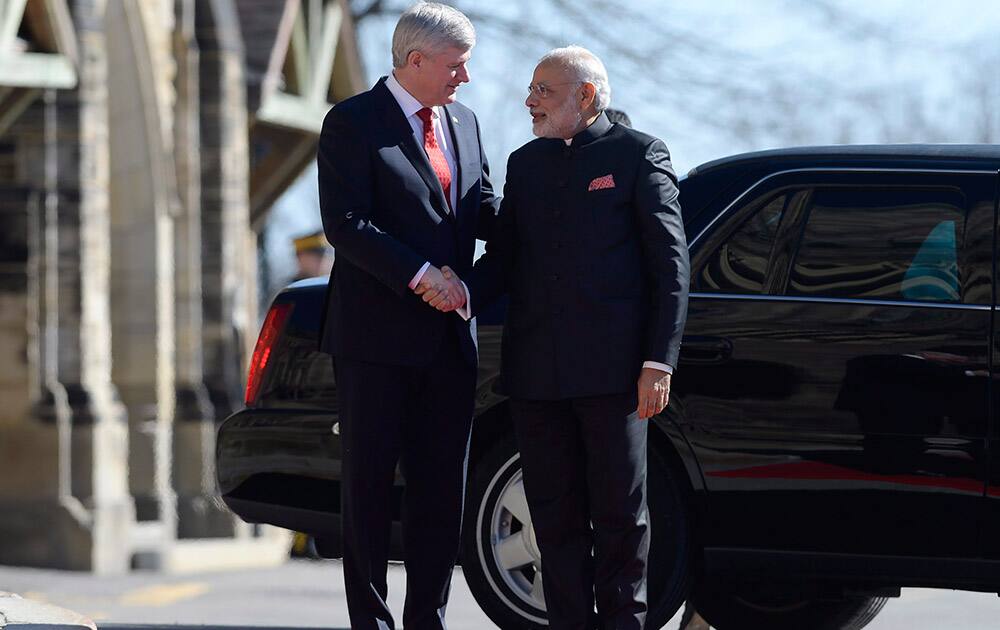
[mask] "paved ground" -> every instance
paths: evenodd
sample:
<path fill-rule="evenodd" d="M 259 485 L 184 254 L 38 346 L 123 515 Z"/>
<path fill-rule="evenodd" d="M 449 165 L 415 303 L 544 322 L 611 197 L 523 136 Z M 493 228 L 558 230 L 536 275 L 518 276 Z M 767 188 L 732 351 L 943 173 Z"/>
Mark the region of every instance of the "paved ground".
<path fill-rule="evenodd" d="M 85 614 L 95 620 L 103 630 L 123 630 L 158 624 L 194 626 L 224 626 L 284 628 L 349 628 L 340 562 L 291 561 L 279 568 L 178 576 L 166 576 L 153 573 L 134 573 L 125 576 L 101 578 L 79 573 L 0 567 L 0 591 L 11 591 Z M 891 600 L 880 616 L 868 628 L 872 630 L 993 630 L 1000 627 L 1000 599 L 997 595 L 921 589 L 904 589 L 902 598 Z M 451 630 L 491 630 L 496 628 L 477 607 L 460 572 L 456 570 L 448 619 Z M 390 605 L 399 619 L 405 578 L 402 568 L 395 565 L 390 571 Z M 674 619 L 665 627 L 676 630 L 680 620 Z"/>

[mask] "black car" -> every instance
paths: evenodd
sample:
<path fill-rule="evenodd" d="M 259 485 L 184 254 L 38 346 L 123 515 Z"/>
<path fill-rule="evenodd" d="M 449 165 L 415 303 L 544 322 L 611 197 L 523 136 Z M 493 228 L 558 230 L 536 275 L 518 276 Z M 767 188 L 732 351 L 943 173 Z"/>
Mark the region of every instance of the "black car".
<path fill-rule="evenodd" d="M 994 387 L 1000 354 L 996 306 L 999 145 L 806 147 L 754 153 L 714 161 L 692 170 L 679 184 L 692 260 L 692 287 L 687 327 L 669 408 L 654 420 L 648 447 L 652 542 L 649 570 L 649 628 L 661 627 L 687 596 L 715 628 L 861 628 L 905 585 L 997 592 L 1000 588 L 1000 387 Z M 339 554 L 339 445 L 336 392 L 330 358 L 315 349 L 326 283 L 320 280 L 295 283 L 276 298 L 262 330 L 249 378 L 246 409 L 225 420 L 218 435 L 217 472 L 224 501 L 242 518 L 312 533 L 327 556 Z M 470 587 L 485 612 L 502 628 L 545 626 L 545 609 L 535 545 L 507 408 L 497 382 L 503 304 L 479 319 L 480 362 L 461 562 Z M 398 522 L 394 534 L 395 558 L 402 558 Z"/>

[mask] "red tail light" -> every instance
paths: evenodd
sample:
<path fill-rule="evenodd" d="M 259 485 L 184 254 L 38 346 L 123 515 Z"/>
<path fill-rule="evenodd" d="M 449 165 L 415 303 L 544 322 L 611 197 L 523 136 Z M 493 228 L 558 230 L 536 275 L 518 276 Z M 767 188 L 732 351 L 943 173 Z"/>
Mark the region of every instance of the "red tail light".
<path fill-rule="evenodd" d="M 245 397 L 245 405 L 250 406 L 256 401 L 270 356 L 275 344 L 279 338 L 290 313 L 292 309 L 292 303 L 272 305 L 263 323 L 252 357 L 250 364 Z"/>

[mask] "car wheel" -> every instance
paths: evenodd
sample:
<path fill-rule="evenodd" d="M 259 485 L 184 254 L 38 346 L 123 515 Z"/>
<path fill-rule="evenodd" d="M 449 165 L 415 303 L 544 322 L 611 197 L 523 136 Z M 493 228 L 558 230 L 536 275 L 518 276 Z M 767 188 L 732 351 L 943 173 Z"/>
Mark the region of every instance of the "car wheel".
<path fill-rule="evenodd" d="M 804 628 L 819 630 L 859 630 L 869 624 L 885 605 L 887 597 L 846 597 L 838 599 L 823 599 L 772 589 L 755 589 L 753 593 L 744 592 L 728 584 L 698 587 L 694 597 L 696 609 L 711 626 L 717 630 L 800 630 Z"/>
<path fill-rule="evenodd" d="M 470 589 L 483 611 L 501 628 L 543 628 L 547 626 L 544 596 L 541 578 L 541 561 L 524 492 L 519 455 L 512 437 L 497 443 L 475 464 L 469 484 L 462 541 L 462 566 Z M 663 458 L 651 449 L 648 462 L 648 489 L 652 540 L 650 545 L 648 582 L 649 606 L 646 628 L 659 628 L 670 619 L 682 603 L 686 593 L 691 553 L 690 528 L 682 495 Z"/>

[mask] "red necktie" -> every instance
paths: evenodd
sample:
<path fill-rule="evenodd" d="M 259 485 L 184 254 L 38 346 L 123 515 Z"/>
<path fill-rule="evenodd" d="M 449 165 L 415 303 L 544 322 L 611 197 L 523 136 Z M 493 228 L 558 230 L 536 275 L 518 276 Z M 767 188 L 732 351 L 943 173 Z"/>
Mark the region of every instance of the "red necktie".
<path fill-rule="evenodd" d="M 450 191 L 452 176 L 444 154 L 437 142 L 432 123 L 432 110 L 426 107 L 416 112 L 423 122 L 424 140 L 424 147 L 432 167 L 442 187 L 449 211 L 451 211 Z"/>

